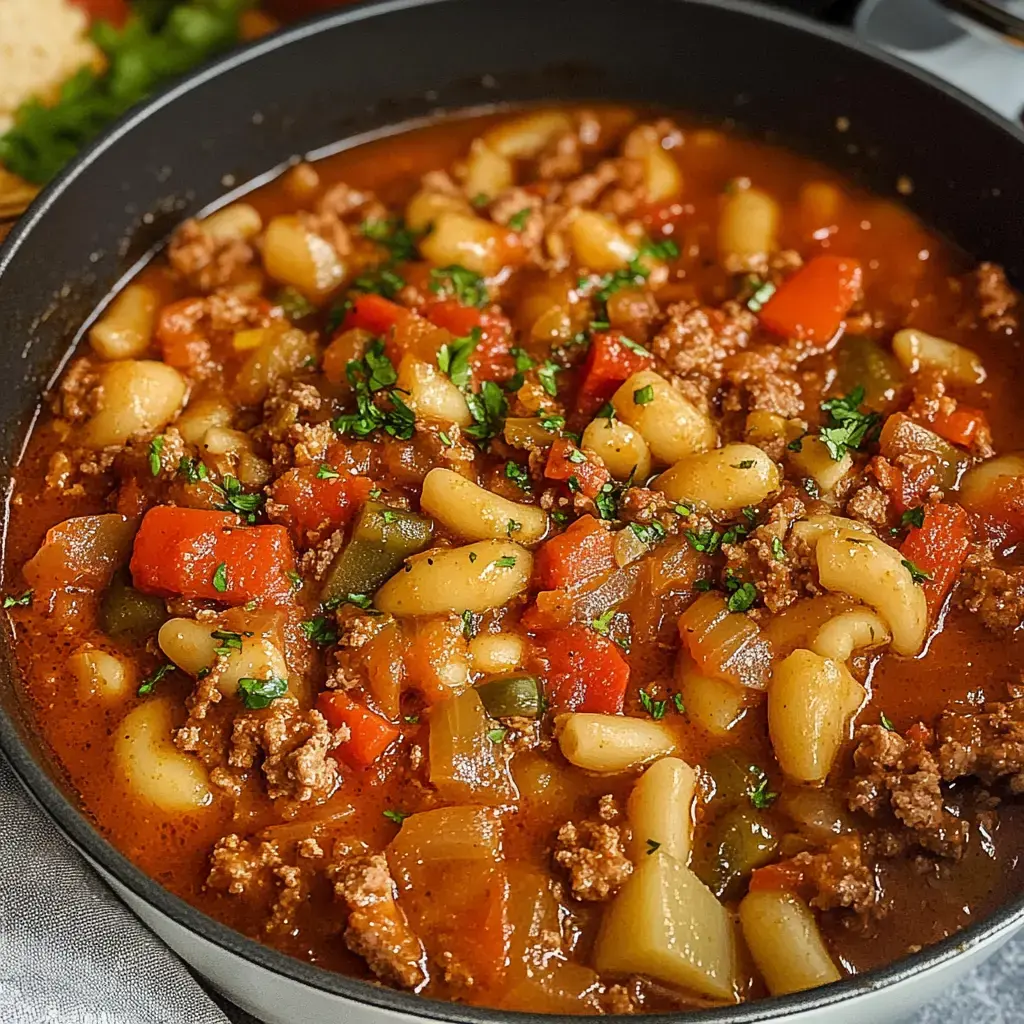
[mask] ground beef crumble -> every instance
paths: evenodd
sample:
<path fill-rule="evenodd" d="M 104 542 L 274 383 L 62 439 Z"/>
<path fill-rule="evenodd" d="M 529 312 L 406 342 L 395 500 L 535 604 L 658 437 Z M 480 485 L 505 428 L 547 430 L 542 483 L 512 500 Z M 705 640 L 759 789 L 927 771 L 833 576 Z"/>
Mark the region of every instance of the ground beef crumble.
<path fill-rule="evenodd" d="M 610 899 L 632 873 L 633 866 L 625 851 L 624 827 L 609 823 L 618 815 L 613 798 L 602 797 L 597 820 L 585 820 L 578 825 L 572 822 L 564 824 L 557 833 L 554 858 L 555 863 L 569 872 L 572 895 L 580 901 L 602 901 Z"/>
<path fill-rule="evenodd" d="M 997 633 L 1012 633 L 1024 623 L 1024 568 L 1002 568 L 996 564 L 994 555 L 987 549 L 970 553 L 966 559 L 962 570 L 959 589 L 955 598 L 961 606 L 978 615 L 987 627 Z"/>
<path fill-rule="evenodd" d="M 820 909 L 850 908 L 862 914 L 877 907 L 878 891 L 872 868 L 864 862 L 864 853 L 859 834 L 839 838 L 827 851 L 820 853 L 804 852 L 796 855 L 791 862 L 799 868 L 808 886 L 814 890 L 809 903 Z"/>
<path fill-rule="evenodd" d="M 946 710 L 936 725 L 937 755 L 943 780 L 950 781 L 965 776 L 975 776 L 988 786 L 1005 777 L 1012 794 L 1024 794 L 1024 697 L 1009 701 L 988 703 L 980 710 Z"/>

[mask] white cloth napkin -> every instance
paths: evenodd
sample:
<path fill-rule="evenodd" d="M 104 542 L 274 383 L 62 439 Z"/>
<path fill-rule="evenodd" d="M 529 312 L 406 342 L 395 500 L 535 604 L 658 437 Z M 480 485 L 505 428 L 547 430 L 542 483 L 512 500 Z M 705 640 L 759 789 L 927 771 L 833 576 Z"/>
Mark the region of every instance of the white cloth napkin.
<path fill-rule="evenodd" d="M 227 1019 L 178 959 L 118 899 L 24 792 L 5 760 L 0 755 L 0 1023 L 5 1024 L 228 1024 Z"/>

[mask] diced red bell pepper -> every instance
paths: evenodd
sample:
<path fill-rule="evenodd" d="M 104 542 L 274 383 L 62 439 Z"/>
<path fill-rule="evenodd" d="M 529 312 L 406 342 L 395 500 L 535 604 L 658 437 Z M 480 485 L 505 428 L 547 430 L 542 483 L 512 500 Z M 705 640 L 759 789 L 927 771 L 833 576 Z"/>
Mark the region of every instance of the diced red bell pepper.
<path fill-rule="evenodd" d="M 973 533 L 967 513 L 960 505 L 938 504 L 926 507 L 922 527 L 911 527 L 900 548 L 901 555 L 930 577 L 921 583 L 932 619 L 937 616 L 958 575 L 972 544 Z"/>
<path fill-rule="evenodd" d="M 869 464 L 870 470 L 892 502 L 894 511 L 900 514 L 921 504 L 925 497 L 938 483 L 937 469 L 934 462 L 924 459 L 904 467 L 896 465 L 883 458 L 873 458 Z"/>
<path fill-rule="evenodd" d="M 844 318 L 860 294 L 862 278 L 861 266 L 856 260 L 822 254 L 812 259 L 782 284 L 765 304 L 759 314 L 760 322 L 768 329 L 781 336 L 809 342 L 824 347 L 836 336 Z"/>
<path fill-rule="evenodd" d="M 331 753 L 353 767 L 368 768 L 400 737 L 400 729 L 362 704 L 358 703 L 341 691 L 321 692 L 317 701 L 317 709 L 324 717 L 333 731 L 346 726 L 350 733 L 349 738 L 338 745 Z"/>
<path fill-rule="evenodd" d="M 767 865 L 757 868 L 752 872 L 748 886 L 748 892 L 786 892 L 798 894 L 802 891 L 806 884 L 805 870 L 791 860 L 787 860 Z"/>
<path fill-rule="evenodd" d="M 559 630 L 542 636 L 542 644 L 548 664 L 545 690 L 552 707 L 573 711 L 608 714 L 621 714 L 630 673 L 629 667 L 617 645 L 582 625 Z"/>
<path fill-rule="evenodd" d="M 585 515 L 573 522 L 566 531 L 543 544 L 537 551 L 534 566 L 539 587 L 543 590 L 562 590 L 576 588 L 597 576 L 616 568 L 614 553 L 614 537 L 593 516 Z"/>
<path fill-rule="evenodd" d="M 107 21 L 116 28 L 122 27 L 129 16 L 130 10 L 125 0 L 71 0 L 73 5 L 83 9 L 90 22 Z"/>
<path fill-rule="evenodd" d="M 990 436 L 990 430 L 986 415 L 983 411 L 966 405 L 958 405 L 952 412 L 946 413 L 940 412 L 935 416 L 930 425 L 932 429 L 942 437 L 953 443 L 969 449 L 980 436 Z"/>
<path fill-rule="evenodd" d="M 593 498 L 600 492 L 603 485 L 611 479 L 610 474 L 604 466 L 593 458 L 589 458 L 574 444 L 568 438 L 557 438 L 551 446 L 545 467 L 545 475 L 548 479 L 565 482 L 575 479 L 579 486 L 579 491 L 588 497 Z"/>
<path fill-rule="evenodd" d="M 286 528 L 278 525 L 244 526 L 238 516 L 225 512 L 170 506 L 157 506 L 146 513 L 135 539 L 130 565 L 134 585 L 142 591 L 159 595 L 209 599 L 232 605 L 255 601 L 283 604 L 291 599 L 293 589 L 287 573 L 295 568 L 294 551 Z"/>
<path fill-rule="evenodd" d="M 512 342 L 511 322 L 501 314 L 485 313 L 471 307 L 466 307 L 454 300 L 448 299 L 432 303 L 424 313 L 430 322 L 449 331 L 455 337 L 467 337 L 476 328 L 480 330 L 480 337 L 469 356 L 469 362 L 474 378 L 479 381 L 488 380 L 499 382 L 511 378 L 515 372 L 515 365 L 510 353 Z"/>
<path fill-rule="evenodd" d="M 589 415 L 598 410 L 631 375 L 653 366 L 653 355 L 645 352 L 619 332 L 602 332 L 594 334 L 582 370 L 581 384 L 577 400 L 577 406 L 580 412 Z"/>
<path fill-rule="evenodd" d="M 367 499 L 374 482 L 365 477 L 349 475 L 345 470 L 337 470 L 326 463 L 291 469 L 275 481 L 271 490 L 273 500 L 289 508 L 288 522 L 298 540 L 302 540 L 306 532 L 322 529 L 334 529 L 348 522 Z"/>
<path fill-rule="evenodd" d="M 356 296 L 340 330 L 359 328 L 381 336 L 385 335 L 393 328 L 413 314 L 408 309 L 377 294 L 369 293 Z"/>

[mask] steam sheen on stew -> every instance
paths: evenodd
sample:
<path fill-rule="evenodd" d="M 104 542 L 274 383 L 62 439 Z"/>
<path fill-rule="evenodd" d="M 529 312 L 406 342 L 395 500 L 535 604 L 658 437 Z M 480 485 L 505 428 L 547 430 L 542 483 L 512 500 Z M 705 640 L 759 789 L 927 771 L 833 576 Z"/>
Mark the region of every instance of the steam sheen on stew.
<path fill-rule="evenodd" d="M 956 932 L 1020 890 L 1024 732 L 1020 634 L 1024 613 L 1024 431 L 1019 413 L 1019 301 L 996 265 L 973 265 L 893 203 L 856 191 L 824 169 L 780 150 L 630 109 L 563 107 L 449 120 L 289 169 L 275 183 L 176 231 L 165 254 L 102 309 L 35 426 L 11 501 L 6 599 L 27 694 L 44 737 L 102 833 L 161 884 L 248 935 L 320 966 L 439 998 L 528 1011 L 599 1013 L 718 1005 L 809 988 L 870 969 Z"/>

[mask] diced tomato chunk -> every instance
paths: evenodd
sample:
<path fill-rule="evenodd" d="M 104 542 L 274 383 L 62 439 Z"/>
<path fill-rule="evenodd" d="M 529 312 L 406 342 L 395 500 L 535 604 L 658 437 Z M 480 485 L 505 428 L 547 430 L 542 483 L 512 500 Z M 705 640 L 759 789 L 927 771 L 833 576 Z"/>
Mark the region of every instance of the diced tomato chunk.
<path fill-rule="evenodd" d="M 322 692 L 317 699 L 317 709 L 323 715 L 332 730 L 347 727 L 350 734 L 348 739 L 338 745 L 331 753 L 353 767 L 368 768 L 383 754 L 400 735 L 398 728 L 365 706 L 353 700 L 341 691 Z"/>
<path fill-rule="evenodd" d="M 575 588 L 599 575 L 615 568 L 617 564 L 614 557 L 614 537 L 592 516 L 586 514 L 570 525 L 566 531 L 543 544 L 537 552 L 534 565 L 536 577 L 541 590 L 561 590 Z"/>
<path fill-rule="evenodd" d="M 130 10 L 125 0 L 71 0 L 73 5 L 83 9 L 90 22 L 106 21 L 117 28 L 122 27 L 129 16 Z"/>
<path fill-rule="evenodd" d="M 602 332 L 594 334 L 582 370 L 581 384 L 577 400 L 577 406 L 580 412 L 590 415 L 611 397 L 621 384 L 634 374 L 650 367 L 653 363 L 653 356 L 619 332 Z"/>
<path fill-rule="evenodd" d="M 572 711 L 609 714 L 618 714 L 622 712 L 630 670 L 619 648 L 610 640 L 583 626 L 575 626 L 545 634 L 540 639 L 548 665 L 546 693 L 552 707 Z"/>
<path fill-rule="evenodd" d="M 757 868 L 752 873 L 748 887 L 749 892 L 787 892 L 796 894 L 800 893 L 806 882 L 805 874 L 803 868 L 791 861 L 783 861 Z"/>
<path fill-rule="evenodd" d="M 925 508 L 922 527 L 911 527 L 900 548 L 901 555 L 930 577 L 921 581 L 932 619 L 938 614 L 959 573 L 972 544 L 973 534 L 968 515 L 961 506 L 949 504 L 936 504 Z"/>
<path fill-rule="evenodd" d="M 360 328 L 381 336 L 385 335 L 393 328 L 413 314 L 406 308 L 379 295 L 373 293 L 357 295 L 342 325 L 342 330 Z"/>
<path fill-rule="evenodd" d="M 479 381 L 487 380 L 502 381 L 511 378 L 515 372 L 515 365 L 510 353 L 512 342 L 511 324 L 507 317 L 499 314 L 482 312 L 474 308 L 464 306 L 451 298 L 432 303 L 424 313 L 430 322 L 449 331 L 455 337 L 468 337 L 475 328 L 480 330 L 480 336 L 469 357 L 469 363 L 474 377 Z"/>
<path fill-rule="evenodd" d="M 271 490 L 273 501 L 288 507 L 288 523 L 300 541 L 307 531 L 336 528 L 347 523 L 367 499 L 374 485 L 371 480 L 362 476 L 352 476 L 325 463 L 290 469 L 276 480 Z"/>
<path fill-rule="evenodd" d="M 567 482 L 573 480 L 577 482 L 579 491 L 592 499 L 611 478 L 610 474 L 604 466 L 593 458 L 589 458 L 574 444 L 568 438 L 558 438 L 552 444 L 545 467 L 545 475 L 548 479 Z"/>
<path fill-rule="evenodd" d="M 812 259 L 783 283 L 764 305 L 759 315 L 761 323 L 771 331 L 782 336 L 825 346 L 836 336 L 844 318 L 858 297 L 861 289 L 862 275 L 860 264 L 855 260 L 822 254 Z"/>
<path fill-rule="evenodd" d="M 157 319 L 154 332 L 164 360 L 167 364 L 180 369 L 188 369 L 201 364 L 209 357 L 210 345 L 205 333 L 198 328 L 206 312 L 207 304 L 205 298 L 193 297 L 174 302 L 163 307 Z"/>
<path fill-rule="evenodd" d="M 287 573 L 294 570 L 294 551 L 286 529 L 280 525 L 244 526 L 238 516 L 224 512 L 159 505 L 146 513 L 135 539 L 130 565 L 134 585 L 142 591 L 162 595 L 209 599 L 233 605 L 254 601 L 282 604 L 290 601 L 293 591 Z"/>
<path fill-rule="evenodd" d="M 958 405 L 952 412 L 944 413 L 940 411 L 931 422 L 930 427 L 943 438 L 955 444 L 970 448 L 978 438 L 990 436 L 991 432 L 985 413 L 978 409 L 964 405 Z"/>

